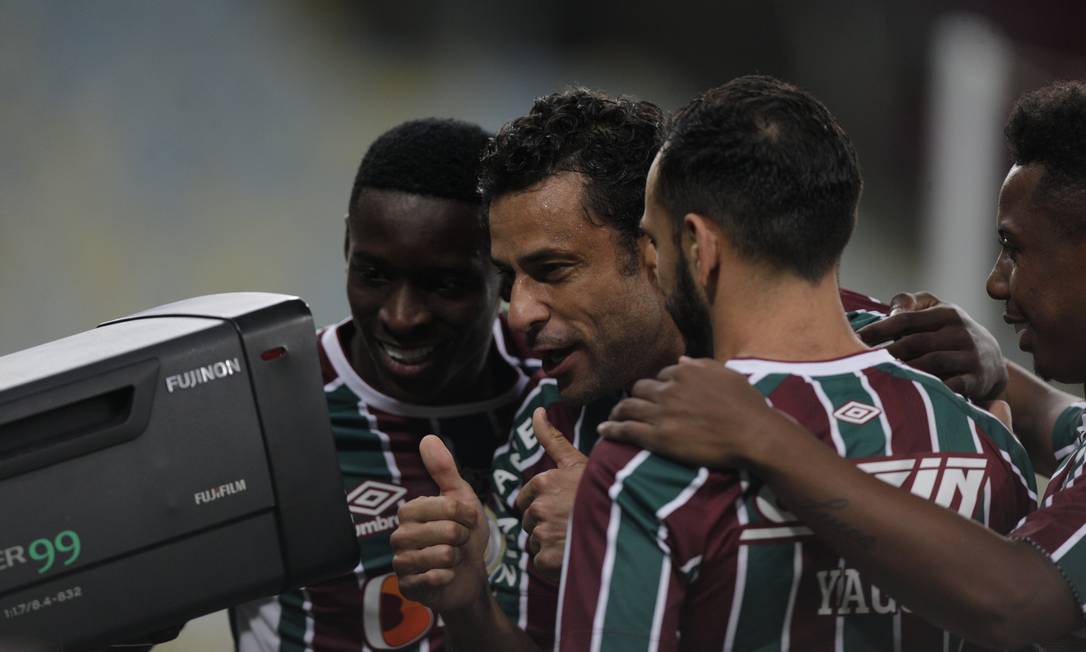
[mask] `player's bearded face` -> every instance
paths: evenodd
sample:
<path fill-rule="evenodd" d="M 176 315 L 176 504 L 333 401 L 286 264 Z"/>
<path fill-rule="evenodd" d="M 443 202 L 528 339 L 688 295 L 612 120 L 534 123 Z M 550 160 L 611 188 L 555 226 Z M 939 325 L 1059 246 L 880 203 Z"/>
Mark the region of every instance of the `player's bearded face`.
<path fill-rule="evenodd" d="M 686 355 L 693 357 L 713 357 L 713 339 L 708 306 L 703 301 L 689 270 L 688 260 L 681 248 L 676 248 L 675 286 L 667 298 L 667 308 L 685 341 Z"/>
<path fill-rule="evenodd" d="M 497 197 L 489 207 L 492 258 L 503 268 L 509 290 L 509 324 L 523 333 L 543 363 L 543 372 L 555 379 L 563 399 L 580 405 L 621 389 L 675 361 L 680 350 L 678 334 L 664 307 L 664 301 L 647 268 L 639 263 L 620 233 L 586 208 L 583 176 L 568 171 L 546 179 L 527 190 Z"/>
<path fill-rule="evenodd" d="M 1012 167 L 1000 192 L 997 227 L 1002 248 L 986 283 L 990 297 L 1005 303 L 1004 320 L 1013 325 L 1018 335 L 1019 348 L 1033 355 L 1035 369 L 1041 377 L 1066 382 L 1086 382 L 1086 284 L 1080 281 L 1086 277 L 1086 237 L 1070 235 L 1060 227 L 1056 214 L 1039 202 L 1037 188 L 1044 174 L 1043 164 Z"/>

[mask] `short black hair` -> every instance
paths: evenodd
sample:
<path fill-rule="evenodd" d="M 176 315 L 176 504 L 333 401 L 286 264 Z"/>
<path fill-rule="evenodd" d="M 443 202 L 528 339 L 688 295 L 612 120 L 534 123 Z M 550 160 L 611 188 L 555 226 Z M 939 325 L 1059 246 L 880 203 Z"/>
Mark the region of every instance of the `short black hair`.
<path fill-rule="evenodd" d="M 1086 83 L 1079 81 L 1061 81 L 1022 95 L 1014 105 L 1004 131 L 1013 161 L 1018 165 L 1041 164 L 1045 170 L 1036 190 L 1034 200 L 1054 211 L 1057 223 L 1069 236 L 1086 233 L 1086 132 Z"/>
<path fill-rule="evenodd" d="M 477 188 L 480 158 L 491 136 L 478 125 L 451 119 L 426 118 L 405 122 L 385 132 L 372 143 L 361 160 L 352 188 L 348 211 L 353 211 L 360 192 L 366 188 L 383 189 L 479 204 L 480 200 Z"/>
<path fill-rule="evenodd" d="M 619 233 L 629 255 L 626 271 L 635 271 L 639 266 L 638 241 L 641 235 L 639 224 L 644 207 L 644 183 L 650 164 L 663 141 L 665 125 L 664 113 L 655 104 L 626 97 L 612 97 L 598 91 L 576 88 L 538 98 L 528 114 L 513 120 L 502 127 L 484 154 L 479 185 L 484 208 L 501 195 L 522 191 L 560 172 L 575 172 L 584 176 L 587 208 Z"/>
<path fill-rule="evenodd" d="M 846 134 L 823 104 L 810 94 L 769 76 L 744 76 L 707 91 L 684 106 L 674 116 L 658 163 L 657 196 L 671 219 L 675 238 L 679 238 L 683 216 L 693 212 L 713 218 L 732 240 L 741 255 L 796 274 L 812 282 L 821 278 L 837 263 L 853 229 L 862 183 L 856 152 Z"/>

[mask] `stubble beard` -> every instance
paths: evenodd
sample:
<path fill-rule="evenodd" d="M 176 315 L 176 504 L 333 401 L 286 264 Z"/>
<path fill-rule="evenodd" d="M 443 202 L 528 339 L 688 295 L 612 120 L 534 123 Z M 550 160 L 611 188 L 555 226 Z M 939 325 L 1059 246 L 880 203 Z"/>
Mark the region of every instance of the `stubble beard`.
<path fill-rule="evenodd" d="M 677 262 L 675 291 L 666 298 L 666 308 L 684 339 L 686 356 L 697 358 L 713 358 L 714 350 L 712 326 L 708 306 L 700 299 L 694 280 L 690 274 L 684 254 L 680 252 Z"/>

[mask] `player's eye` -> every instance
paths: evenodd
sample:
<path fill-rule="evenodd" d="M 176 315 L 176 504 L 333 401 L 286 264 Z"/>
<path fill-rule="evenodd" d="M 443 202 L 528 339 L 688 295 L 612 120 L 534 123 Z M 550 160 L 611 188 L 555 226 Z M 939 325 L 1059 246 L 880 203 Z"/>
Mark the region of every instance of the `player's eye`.
<path fill-rule="evenodd" d="M 1003 253 L 1013 261 L 1015 259 L 1019 249 L 1007 239 L 1005 235 L 999 234 L 997 237 L 997 241 Z"/>
<path fill-rule="evenodd" d="M 443 276 L 434 285 L 433 290 L 437 293 L 443 296 L 450 297 L 460 296 L 470 289 L 473 285 L 471 280 L 463 277 L 453 276 Z"/>
<path fill-rule="evenodd" d="M 372 287 L 378 287 L 388 283 L 390 280 L 389 276 L 380 270 L 370 265 L 357 265 L 352 268 L 353 275 L 363 284 Z"/>
<path fill-rule="evenodd" d="M 514 279 L 514 275 L 512 271 L 507 269 L 499 269 L 499 292 L 502 300 L 508 303 L 511 298 L 511 292 Z"/>
<path fill-rule="evenodd" d="M 534 276 L 540 281 L 546 283 L 558 283 L 565 279 L 572 270 L 575 264 L 564 262 L 551 262 L 542 264 L 538 267 Z"/>

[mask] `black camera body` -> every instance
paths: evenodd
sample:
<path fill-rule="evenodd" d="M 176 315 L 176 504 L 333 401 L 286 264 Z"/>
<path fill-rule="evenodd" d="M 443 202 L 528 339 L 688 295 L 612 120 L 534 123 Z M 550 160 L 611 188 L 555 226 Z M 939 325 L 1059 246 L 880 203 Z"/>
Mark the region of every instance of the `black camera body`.
<path fill-rule="evenodd" d="M 263 293 L 237 293 L 198 297 L 142 312 L 60 340 L 0 357 L 0 648 L 82 649 L 133 640 L 217 609 L 350 572 L 357 563 L 358 550 L 340 476 L 321 381 L 314 328 L 308 308 L 299 298 Z"/>

